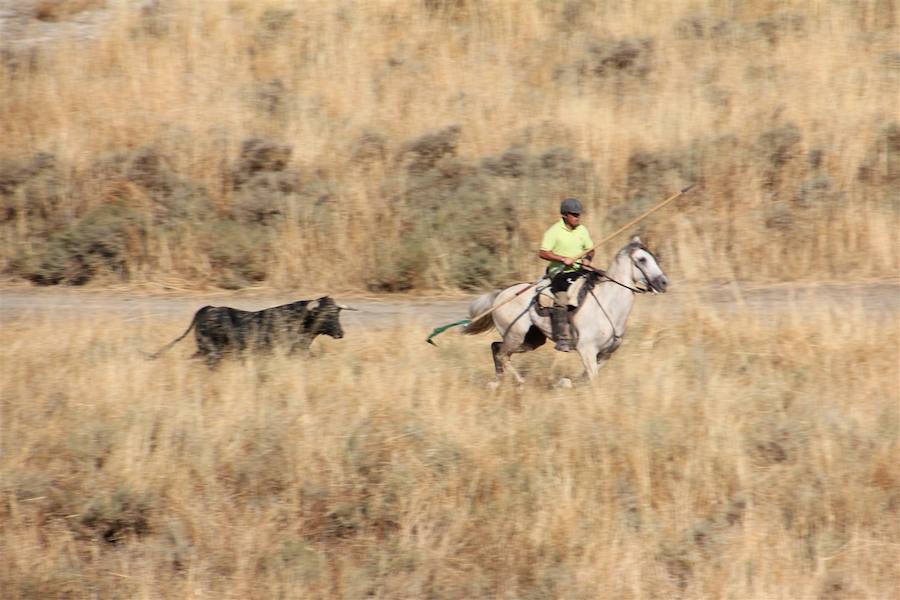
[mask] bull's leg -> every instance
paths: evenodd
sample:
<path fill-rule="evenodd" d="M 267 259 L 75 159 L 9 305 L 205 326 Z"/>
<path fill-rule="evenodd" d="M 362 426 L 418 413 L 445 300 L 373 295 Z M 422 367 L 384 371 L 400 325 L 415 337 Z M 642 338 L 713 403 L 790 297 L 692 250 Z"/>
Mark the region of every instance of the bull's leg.
<path fill-rule="evenodd" d="M 203 359 L 209 369 L 213 369 L 217 367 L 222 359 L 222 353 L 211 350 L 207 348 L 201 348 L 196 351 L 194 355 L 191 356 L 191 359 Z"/>
<path fill-rule="evenodd" d="M 190 359 L 202 359 L 210 369 L 215 368 L 219 363 L 222 357 L 221 347 L 222 343 L 216 341 L 206 334 L 198 332 L 196 336 L 197 349 Z"/>
<path fill-rule="evenodd" d="M 290 348 L 289 353 L 292 355 L 298 353 L 305 353 L 309 352 L 313 339 L 313 337 L 307 336 L 302 336 L 299 340 L 293 343 Z"/>

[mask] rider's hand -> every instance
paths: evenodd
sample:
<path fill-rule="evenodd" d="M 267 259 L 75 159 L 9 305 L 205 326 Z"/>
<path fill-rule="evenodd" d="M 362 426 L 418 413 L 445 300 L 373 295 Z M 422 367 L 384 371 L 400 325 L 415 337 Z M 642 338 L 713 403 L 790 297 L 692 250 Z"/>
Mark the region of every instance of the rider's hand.
<path fill-rule="evenodd" d="M 562 257 L 562 258 L 561 262 L 565 265 L 567 266 L 571 266 L 574 262 L 575 261 L 571 258 L 567 257 Z"/>

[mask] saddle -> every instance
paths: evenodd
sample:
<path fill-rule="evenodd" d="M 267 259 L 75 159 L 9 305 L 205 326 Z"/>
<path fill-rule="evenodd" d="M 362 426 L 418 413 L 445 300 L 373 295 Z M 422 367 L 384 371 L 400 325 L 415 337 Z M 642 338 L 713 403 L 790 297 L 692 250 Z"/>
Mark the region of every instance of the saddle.
<path fill-rule="evenodd" d="M 568 305 L 572 313 L 576 312 L 583 302 L 587 295 L 601 275 L 599 271 L 587 272 L 577 278 L 570 286 L 568 290 Z M 549 316 L 550 312 L 555 302 L 555 297 L 553 292 L 550 287 L 550 279 L 543 279 L 537 286 L 535 294 L 535 303 L 537 312 L 541 316 Z"/>

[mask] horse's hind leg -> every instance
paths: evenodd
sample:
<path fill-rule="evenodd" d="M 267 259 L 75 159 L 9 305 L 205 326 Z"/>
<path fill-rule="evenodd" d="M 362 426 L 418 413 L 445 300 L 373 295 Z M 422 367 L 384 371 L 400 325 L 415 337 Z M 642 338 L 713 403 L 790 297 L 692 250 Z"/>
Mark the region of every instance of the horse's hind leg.
<path fill-rule="evenodd" d="M 517 383 L 521 384 L 525 381 L 511 363 L 511 352 L 504 348 L 504 342 L 493 342 L 491 345 L 493 359 L 498 382 L 502 379 L 505 372 L 511 372 Z"/>
<path fill-rule="evenodd" d="M 511 362 L 511 355 L 515 353 L 528 352 L 536 347 L 525 343 L 524 336 L 518 336 L 513 340 L 507 338 L 501 342 L 493 342 L 491 346 L 496 373 L 499 381 L 507 370 L 512 375 L 518 384 L 524 383 L 524 379 L 514 367 Z"/>
<path fill-rule="evenodd" d="M 502 342 L 496 341 L 491 344 L 492 357 L 494 364 L 496 374 L 498 379 L 503 375 L 504 369 L 504 362 L 498 354 L 502 345 Z M 508 362 L 508 357 L 506 359 Z"/>

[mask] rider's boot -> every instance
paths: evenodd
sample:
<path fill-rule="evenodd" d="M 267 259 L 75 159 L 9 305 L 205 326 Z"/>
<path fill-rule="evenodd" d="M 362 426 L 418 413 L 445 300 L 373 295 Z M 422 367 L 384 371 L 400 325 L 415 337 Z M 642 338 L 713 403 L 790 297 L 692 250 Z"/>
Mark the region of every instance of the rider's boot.
<path fill-rule="evenodd" d="M 553 337 L 556 343 L 555 349 L 562 352 L 569 352 L 571 349 L 571 344 L 570 327 L 568 315 L 568 308 L 565 306 L 554 306 L 551 311 L 551 324 Z"/>

